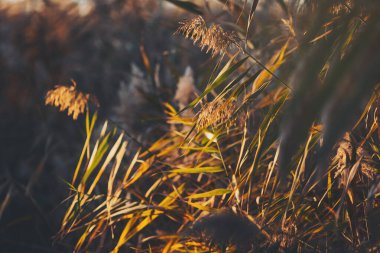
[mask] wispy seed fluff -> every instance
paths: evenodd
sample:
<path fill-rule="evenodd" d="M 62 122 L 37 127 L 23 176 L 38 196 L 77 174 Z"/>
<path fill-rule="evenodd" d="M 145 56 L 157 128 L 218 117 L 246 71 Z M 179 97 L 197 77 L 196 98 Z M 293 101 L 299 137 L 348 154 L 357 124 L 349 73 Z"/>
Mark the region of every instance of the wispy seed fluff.
<path fill-rule="evenodd" d="M 227 99 L 229 100 L 221 99 L 217 99 L 205 105 L 197 115 L 196 126 L 197 130 L 201 130 L 206 128 L 210 126 L 214 126 L 215 127 L 220 124 L 231 123 L 231 117 L 236 107 L 236 103 L 235 99 Z"/>
<path fill-rule="evenodd" d="M 227 32 L 219 25 L 214 24 L 209 27 L 207 27 L 206 23 L 201 16 L 198 16 L 193 19 L 181 22 L 179 27 L 176 32 L 176 34 L 183 34 L 187 38 L 189 38 L 203 50 L 206 50 L 206 53 L 211 52 L 213 57 L 219 54 L 226 53 L 230 47 L 234 46 L 240 49 L 239 41 L 238 36 L 235 32 Z"/>
<path fill-rule="evenodd" d="M 83 113 L 87 105 L 91 95 L 80 92 L 76 90 L 76 84 L 74 81 L 72 85 L 68 87 L 61 85 L 57 85 L 52 89 L 47 92 L 45 99 L 45 105 L 51 105 L 57 107 L 61 111 L 68 110 L 68 116 L 72 115 L 73 119 L 76 120 L 79 115 Z"/>

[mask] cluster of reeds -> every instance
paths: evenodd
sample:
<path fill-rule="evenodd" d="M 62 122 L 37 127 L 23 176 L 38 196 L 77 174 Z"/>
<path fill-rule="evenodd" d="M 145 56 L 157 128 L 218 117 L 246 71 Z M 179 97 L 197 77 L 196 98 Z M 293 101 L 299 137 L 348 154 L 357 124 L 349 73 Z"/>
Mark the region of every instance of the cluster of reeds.
<path fill-rule="evenodd" d="M 169 103 L 165 104 L 168 124 L 173 126 L 147 148 L 142 146 L 136 153 L 127 153 L 128 144 L 123 135 L 129 135 L 105 122 L 98 135 L 94 131 L 98 116 L 86 114 L 86 140 L 71 184 L 71 198 L 59 235 L 63 237 L 73 233 L 77 239 L 75 251 L 150 252 L 345 252 L 365 251 L 374 252 L 379 251 L 379 163 L 380 159 L 379 112 L 379 59 L 380 19 L 377 13 L 380 5 L 366 0 L 364 6 L 353 1 L 348 12 L 328 12 L 336 5 L 335 1 L 320 1 L 310 13 L 310 27 L 292 27 L 297 36 L 273 38 L 277 47 L 269 61 L 257 65 L 257 58 L 237 54 L 216 67 L 204 91 L 181 110 L 193 110 L 193 118 L 186 118 Z M 180 24 L 179 32 L 217 54 L 236 42 L 217 25 L 208 28 L 201 17 Z M 286 87 L 279 82 L 278 76 L 288 79 L 290 86 Z M 228 123 L 236 118 L 240 119 L 233 127 Z M 196 113 L 197 107 L 203 100 L 204 106 Z M 255 10 L 251 8 L 249 18 Z M 230 39 L 221 40 L 218 36 Z"/>

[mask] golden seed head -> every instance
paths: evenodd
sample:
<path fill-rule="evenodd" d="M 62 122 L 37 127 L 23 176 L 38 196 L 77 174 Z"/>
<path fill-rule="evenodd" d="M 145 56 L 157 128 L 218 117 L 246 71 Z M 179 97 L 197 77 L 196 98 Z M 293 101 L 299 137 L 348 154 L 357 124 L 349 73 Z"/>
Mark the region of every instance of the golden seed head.
<path fill-rule="evenodd" d="M 187 21 L 181 22 L 179 27 L 176 32 L 182 34 L 187 38 L 189 38 L 203 50 L 206 49 L 206 53 L 211 52 L 213 57 L 217 55 L 222 53 L 226 53 L 230 47 L 235 46 L 240 49 L 238 37 L 235 32 L 227 32 L 219 25 L 214 24 L 209 27 L 208 28 L 204 20 L 201 16 L 199 16 Z"/>
<path fill-rule="evenodd" d="M 203 18 L 200 16 L 198 16 L 194 18 L 193 19 L 181 22 L 179 27 L 176 32 L 178 34 L 182 34 L 187 38 L 193 39 L 194 43 L 195 43 L 200 40 L 204 37 L 207 31 L 207 27 L 205 22 Z"/>
<path fill-rule="evenodd" d="M 76 120 L 80 114 L 83 114 L 91 95 L 80 92 L 76 90 L 76 84 L 74 81 L 72 86 L 68 86 L 58 85 L 53 88 L 47 92 L 45 99 L 45 105 L 49 105 L 57 107 L 61 111 L 68 110 L 68 116 L 72 115 L 73 119 Z"/>
<path fill-rule="evenodd" d="M 227 99 L 229 100 L 221 99 L 217 99 L 205 105 L 198 114 L 197 117 L 196 126 L 197 130 L 201 130 L 206 128 L 210 126 L 215 126 L 229 122 L 231 122 L 231 116 L 235 109 L 236 105 L 235 99 Z"/>

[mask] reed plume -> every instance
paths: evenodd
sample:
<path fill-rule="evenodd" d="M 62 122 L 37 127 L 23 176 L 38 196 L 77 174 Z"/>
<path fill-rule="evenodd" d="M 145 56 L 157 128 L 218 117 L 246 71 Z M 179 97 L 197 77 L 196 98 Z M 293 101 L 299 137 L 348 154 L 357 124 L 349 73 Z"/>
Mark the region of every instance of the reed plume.
<path fill-rule="evenodd" d="M 57 107 L 61 111 L 68 110 L 67 114 L 76 120 L 80 114 L 84 113 L 84 111 L 87 106 L 88 102 L 90 98 L 90 94 L 83 93 L 77 90 L 75 81 L 73 84 L 69 87 L 62 85 L 57 85 L 52 89 L 47 92 L 45 99 L 45 105 L 49 105 Z"/>
<path fill-rule="evenodd" d="M 218 124 L 231 123 L 231 116 L 234 111 L 236 107 L 236 101 L 233 99 L 224 100 L 226 99 L 217 99 L 209 103 L 204 106 L 197 116 L 196 126 L 197 130 L 201 130 L 213 125 L 215 128 Z"/>
<path fill-rule="evenodd" d="M 183 34 L 187 38 L 193 40 L 193 43 L 199 46 L 202 50 L 206 50 L 206 54 L 207 53 L 211 52 L 213 57 L 219 54 L 227 53 L 228 49 L 234 46 L 240 50 L 239 40 L 237 33 L 225 31 L 220 25 L 214 24 L 209 27 L 207 27 L 206 23 L 201 16 L 198 16 L 193 19 L 181 22 L 179 27 L 176 32 L 176 34 Z"/>

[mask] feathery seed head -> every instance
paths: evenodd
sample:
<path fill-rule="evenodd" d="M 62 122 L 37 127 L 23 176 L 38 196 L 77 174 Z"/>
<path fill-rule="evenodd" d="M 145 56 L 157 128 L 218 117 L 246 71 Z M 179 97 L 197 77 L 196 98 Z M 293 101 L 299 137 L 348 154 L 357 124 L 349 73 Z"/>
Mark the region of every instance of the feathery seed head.
<path fill-rule="evenodd" d="M 231 115 L 234 111 L 236 107 L 236 103 L 235 99 L 227 99 L 229 100 L 221 99 L 217 99 L 205 105 L 197 115 L 197 119 L 196 126 L 197 130 L 201 130 L 206 128 L 210 126 L 216 126 L 225 123 L 230 122 Z"/>
<path fill-rule="evenodd" d="M 86 107 L 90 98 L 90 94 L 86 94 L 76 90 L 76 84 L 74 81 L 72 85 L 68 87 L 61 85 L 57 85 L 52 89 L 47 92 L 45 99 L 45 105 L 49 105 L 53 106 L 58 107 L 60 111 L 68 110 L 68 116 L 72 115 L 73 119 L 76 120 L 80 114 L 84 113 Z"/>
<path fill-rule="evenodd" d="M 203 40 L 201 40 L 200 45 L 203 51 L 203 48 L 207 47 L 207 48 L 206 54 L 207 53 L 211 50 L 213 56 L 217 55 L 218 54 L 227 52 L 228 49 L 233 45 L 238 45 L 237 35 L 236 34 L 232 32 L 228 32 L 224 31 L 222 27 L 219 25 L 212 25 L 211 27 L 207 29 L 206 35 L 203 38 Z"/>
<path fill-rule="evenodd" d="M 180 25 L 176 32 L 176 34 L 183 34 L 186 38 L 190 38 L 191 39 L 196 43 L 196 42 L 201 40 L 205 35 L 207 31 L 207 27 L 205 22 L 203 18 L 200 16 L 198 16 L 190 20 L 183 21 L 179 23 Z"/>
<path fill-rule="evenodd" d="M 226 53 L 230 47 L 235 46 L 240 50 L 240 46 L 238 42 L 238 35 L 234 32 L 227 32 L 219 25 L 214 24 L 209 27 L 208 28 L 204 20 L 201 16 L 199 16 L 187 21 L 181 22 L 179 27 L 176 32 L 176 34 L 181 33 L 187 38 L 189 38 L 203 50 L 206 49 L 206 53 L 211 52 L 213 57 L 217 55 L 222 53 Z"/>

